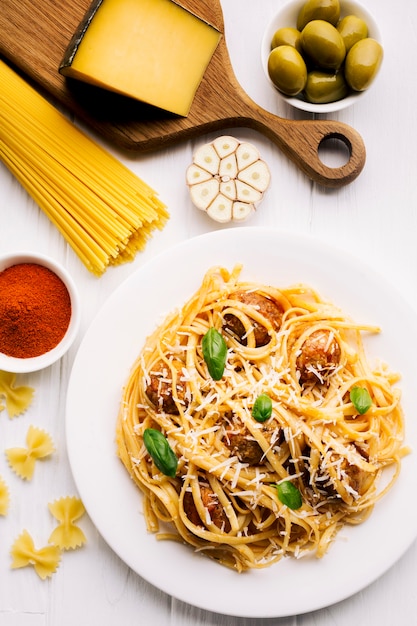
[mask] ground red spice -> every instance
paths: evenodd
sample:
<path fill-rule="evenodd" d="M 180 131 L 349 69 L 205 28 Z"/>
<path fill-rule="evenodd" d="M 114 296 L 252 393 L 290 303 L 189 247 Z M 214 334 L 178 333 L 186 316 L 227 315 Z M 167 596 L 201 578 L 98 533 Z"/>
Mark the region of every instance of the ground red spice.
<path fill-rule="evenodd" d="M 71 318 L 71 301 L 69 293 L 64 283 L 54 272 L 43 266 L 35 263 L 22 263 L 11 266 L 0 272 L 0 351 L 9 356 L 20 358 L 29 358 L 41 355 L 53 349 L 61 340 L 65 334 Z"/>

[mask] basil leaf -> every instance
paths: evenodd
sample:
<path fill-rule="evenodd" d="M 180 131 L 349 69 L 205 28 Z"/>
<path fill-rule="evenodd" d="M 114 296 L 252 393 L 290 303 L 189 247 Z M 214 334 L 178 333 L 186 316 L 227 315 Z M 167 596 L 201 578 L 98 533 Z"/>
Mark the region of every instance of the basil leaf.
<path fill-rule="evenodd" d="M 159 470 L 164 474 L 170 477 L 175 477 L 178 463 L 178 459 L 168 442 L 166 438 L 160 431 L 150 428 L 146 428 L 143 434 L 143 440 L 146 448 Z"/>
<path fill-rule="evenodd" d="M 252 411 L 252 415 L 255 420 L 259 422 L 264 422 L 270 418 L 272 414 L 272 401 L 270 397 L 265 393 L 258 395 L 255 401 Z"/>
<path fill-rule="evenodd" d="M 372 405 L 372 400 L 368 391 L 364 388 L 355 386 L 351 389 L 350 394 L 350 399 L 358 413 L 362 415 L 366 413 Z"/>
<path fill-rule="evenodd" d="M 276 485 L 278 493 L 278 497 L 280 501 L 290 509 L 295 510 L 302 506 L 302 499 L 300 491 L 289 481 L 285 481 Z"/>
<path fill-rule="evenodd" d="M 222 378 L 226 362 L 227 352 L 227 348 L 225 340 L 219 331 L 213 327 L 203 336 L 202 343 L 203 356 L 211 376 L 216 381 Z"/>

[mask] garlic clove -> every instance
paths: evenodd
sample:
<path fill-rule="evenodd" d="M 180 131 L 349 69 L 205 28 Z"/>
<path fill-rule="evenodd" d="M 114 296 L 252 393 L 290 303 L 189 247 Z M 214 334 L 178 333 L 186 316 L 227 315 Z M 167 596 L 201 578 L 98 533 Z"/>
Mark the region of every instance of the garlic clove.
<path fill-rule="evenodd" d="M 262 193 L 253 187 L 239 180 L 236 180 L 236 199 L 241 202 L 252 203 L 258 203 L 262 198 Z"/>
<path fill-rule="evenodd" d="M 216 198 L 208 208 L 207 213 L 211 218 L 221 223 L 226 223 L 231 221 L 233 212 L 233 201 L 219 193 Z"/>
<path fill-rule="evenodd" d="M 235 153 L 233 153 L 220 160 L 219 170 L 218 173 L 221 179 L 224 180 L 235 179 L 238 173 L 238 167 Z"/>
<path fill-rule="evenodd" d="M 197 165 L 211 173 L 213 175 L 217 174 L 219 170 L 220 159 L 217 153 L 212 144 L 205 144 L 195 153 L 193 161 Z"/>
<path fill-rule="evenodd" d="M 263 193 L 268 187 L 270 183 L 270 173 L 268 168 L 265 162 L 259 160 L 244 169 L 239 171 L 238 179 L 244 182 L 253 187 Z"/>
<path fill-rule="evenodd" d="M 232 200 L 236 200 L 237 197 L 236 184 L 234 180 L 231 180 L 227 182 L 221 182 L 220 185 L 220 193 Z"/>
<path fill-rule="evenodd" d="M 234 221 L 245 221 L 251 214 L 254 210 L 254 205 L 243 202 L 237 202 L 239 201 L 233 203 L 232 217 Z"/>
<path fill-rule="evenodd" d="M 202 210 L 207 210 L 210 205 L 219 193 L 220 189 L 219 182 L 213 178 L 209 180 L 202 183 L 197 184 L 190 187 L 190 193 L 192 201 L 196 207 Z"/>
<path fill-rule="evenodd" d="M 192 185 L 207 181 L 211 179 L 212 175 L 206 170 L 192 163 L 187 169 L 186 176 L 186 181 L 188 185 Z"/>
<path fill-rule="evenodd" d="M 236 154 L 238 165 L 239 171 L 251 165 L 260 159 L 259 151 L 251 144 L 245 142 L 240 144 L 236 150 Z"/>
<path fill-rule="evenodd" d="M 236 138 L 229 136 L 222 136 L 213 141 L 213 145 L 218 155 L 222 159 L 230 154 L 235 153 L 238 146 L 239 142 Z"/>

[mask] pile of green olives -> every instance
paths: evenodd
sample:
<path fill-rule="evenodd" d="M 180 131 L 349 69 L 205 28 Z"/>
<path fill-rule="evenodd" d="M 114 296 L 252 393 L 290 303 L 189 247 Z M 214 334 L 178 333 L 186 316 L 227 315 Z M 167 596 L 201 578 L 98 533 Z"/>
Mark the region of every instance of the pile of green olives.
<path fill-rule="evenodd" d="M 347 96 L 351 91 L 358 92 L 366 90 L 373 81 L 379 70 L 383 57 L 383 49 L 379 42 L 368 36 L 368 27 L 363 19 L 355 15 L 347 15 L 341 19 L 341 8 L 339 0 L 307 0 L 298 13 L 296 25 L 279 28 L 274 34 L 271 43 L 271 50 L 268 57 L 268 73 L 275 86 L 284 94 L 290 96 L 300 96 L 309 102 L 319 104 L 334 102 Z"/>

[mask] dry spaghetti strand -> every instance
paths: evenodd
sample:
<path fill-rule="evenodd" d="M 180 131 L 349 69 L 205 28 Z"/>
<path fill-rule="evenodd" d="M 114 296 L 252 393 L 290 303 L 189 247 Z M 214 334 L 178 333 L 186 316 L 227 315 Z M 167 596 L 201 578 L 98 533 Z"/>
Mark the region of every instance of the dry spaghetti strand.
<path fill-rule="evenodd" d="M 143 250 L 154 230 L 163 228 L 169 216 L 165 204 L 161 202 L 155 191 L 113 156 L 92 140 L 66 118 L 2 61 L 0 61 L 0 158 L 60 232 L 87 268 L 98 277 L 110 266 L 132 260 L 137 252 Z"/>

